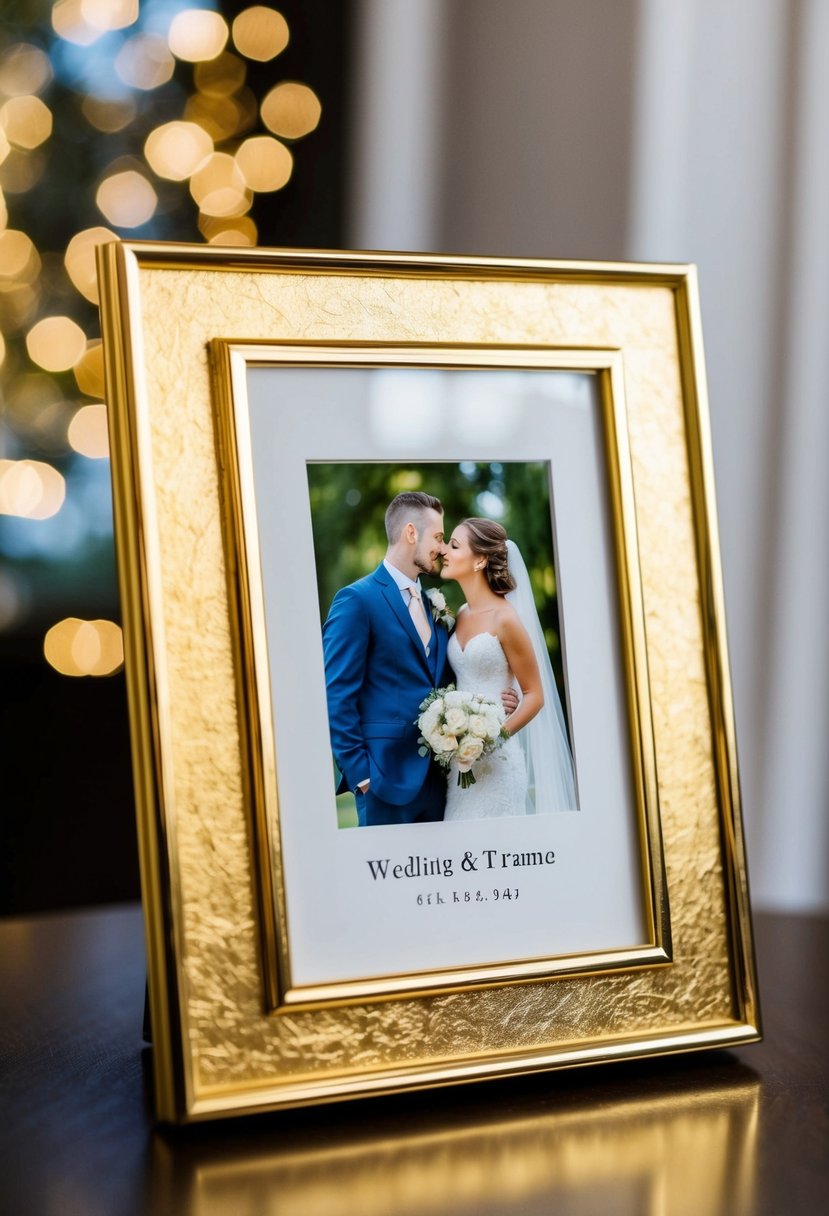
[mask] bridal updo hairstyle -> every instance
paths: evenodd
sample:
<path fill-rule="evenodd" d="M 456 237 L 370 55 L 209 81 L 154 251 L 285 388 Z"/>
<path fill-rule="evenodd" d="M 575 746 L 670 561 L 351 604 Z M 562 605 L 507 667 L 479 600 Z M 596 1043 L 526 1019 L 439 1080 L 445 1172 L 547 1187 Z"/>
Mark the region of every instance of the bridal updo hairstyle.
<path fill-rule="evenodd" d="M 473 517 L 462 521 L 462 526 L 466 527 L 470 548 L 473 554 L 486 560 L 484 572 L 491 590 L 498 595 L 505 595 L 518 585 L 508 570 L 507 533 L 501 524 L 491 520 Z"/>

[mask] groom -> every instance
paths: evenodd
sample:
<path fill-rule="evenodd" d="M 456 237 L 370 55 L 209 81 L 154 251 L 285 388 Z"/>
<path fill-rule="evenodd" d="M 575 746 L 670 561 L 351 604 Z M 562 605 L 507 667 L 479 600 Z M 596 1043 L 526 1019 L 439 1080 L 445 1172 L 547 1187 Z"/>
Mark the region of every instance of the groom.
<path fill-rule="evenodd" d="M 452 680 L 446 657 L 448 634 L 444 624 L 433 618 L 430 601 L 422 593 L 418 576 L 436 574 L 445 551 L 443 509 L 439 499 L 420 491 L 397 494 L 384 514 L 388 545 L 385 559 L 373 573 L 338 591 L 323 629 L 323 640 L 330 732 L 334 756 L 343 775 L 337 792 L 354 791 L 360 826 L 436 821 L 443 819 L 446 787 L 445 771 L 418 752 L 418 729 L 415 724 L 420 704 L 430 691 Z"/>

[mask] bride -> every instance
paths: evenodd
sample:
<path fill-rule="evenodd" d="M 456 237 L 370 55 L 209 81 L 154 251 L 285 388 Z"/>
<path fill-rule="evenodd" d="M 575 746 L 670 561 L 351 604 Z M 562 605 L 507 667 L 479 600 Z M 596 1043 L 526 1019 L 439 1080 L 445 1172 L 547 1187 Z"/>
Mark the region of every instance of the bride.
<path fill-rule="evenodd" d="M 518 549 L 500 524 L 483 518 L 469 518 L 456 527 L 446 547 L 441 575 L 460 584 L 466 599 L 449 642 L 448 655 L 457 688 L 500 703 L 500 692 L 505 686 L 518 685 L 521 700 L 505 724 L 511 738 L 473 765 L 474 784 L 465 789 L 458 785 L 454 761 L 449 773 L 445 820 L 475 819 L 576 809 L 574 773 L 560 702 L 534 601 L 528 572 Z"/>

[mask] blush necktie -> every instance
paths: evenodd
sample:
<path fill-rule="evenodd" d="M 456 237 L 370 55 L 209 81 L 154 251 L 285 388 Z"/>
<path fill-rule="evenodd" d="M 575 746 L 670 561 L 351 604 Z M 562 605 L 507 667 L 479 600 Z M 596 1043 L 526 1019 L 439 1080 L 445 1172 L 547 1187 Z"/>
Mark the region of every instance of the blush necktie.
<path fill-rule="evenodd" d="M 431 629 L 425 615 L 420 592 L 415 588 L 409 586 L 409 611 L 418 633 L 427 652 L 431 638 Z"/>

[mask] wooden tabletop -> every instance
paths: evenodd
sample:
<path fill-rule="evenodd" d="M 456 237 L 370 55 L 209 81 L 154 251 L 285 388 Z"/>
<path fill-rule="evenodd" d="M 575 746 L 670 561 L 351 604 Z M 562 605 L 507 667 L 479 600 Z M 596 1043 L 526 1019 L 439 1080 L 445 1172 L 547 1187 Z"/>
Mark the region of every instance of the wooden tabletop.
<path fill-rule="evenodd" d="M 527 1213 L 585 1216 L 628 1214 L 710 1216 L 795 1216 L 822 1210 L 829 1190 L 829 920 L 802 916 L 757 915 L 755 928 L 766 1041 L 744 1048 L 578 1070 L 174 1129 L 153 1126 L 147 1048 L 141 1037 L 145 961 L 139 908 L 118 907 L 0 922 L 0 1083 L 3 1101 L 0 1135 L 0 1213 L 18 1216 L 220 1216 L 344 1216 Z"/>

